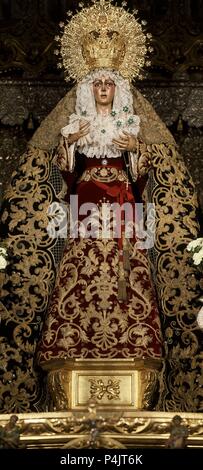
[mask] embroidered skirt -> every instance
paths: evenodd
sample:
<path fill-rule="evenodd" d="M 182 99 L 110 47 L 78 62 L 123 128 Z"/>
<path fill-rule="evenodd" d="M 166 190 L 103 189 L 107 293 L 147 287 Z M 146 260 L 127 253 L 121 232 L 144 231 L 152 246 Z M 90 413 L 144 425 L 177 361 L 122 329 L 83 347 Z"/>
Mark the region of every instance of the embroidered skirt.
<path fill-rule="evenodd" d="M 159 314 L 155 292 L 151 277 L 149 260 L 147 250 L 136 247 L 137 238 L 134 231 L 129 238 L 123 230 L 127 222 L 131 228 L 132 214 L 136 217 L 136 201 L 126 172 L 123 167 L 123 162 L 120 158 L 108 160 L 86 159 L 86 168 L 77 181 L 76 188 L 77 203 L 79 209 L 78 224 L 74 221 L 59 268 L 54 289 L 50 301 L 41 341 L 38 350 L 38 360 L 41 365 L 60 359 L 85 358 L 160 358 L 162 353 L 162 339 Z M 133 206 L 133 210 L 124 215 L 119 210 L 119 206 L 127 203 Z M 115 206 L 113 225 L 112 230 L 112 215 L 104 216 L 110 204 Z M 88 203 L 91 210 L 88 215 Z M 84 223 L 84 213 L 86 217 Z"/>

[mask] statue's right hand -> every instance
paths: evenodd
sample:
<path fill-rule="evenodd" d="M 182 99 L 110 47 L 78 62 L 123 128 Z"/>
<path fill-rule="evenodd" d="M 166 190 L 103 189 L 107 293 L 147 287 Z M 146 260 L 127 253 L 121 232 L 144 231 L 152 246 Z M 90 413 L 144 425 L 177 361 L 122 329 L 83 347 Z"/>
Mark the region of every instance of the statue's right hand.
<path fill-rule="evenodd" d="M 89 133 L 90 127 L 90 123 L 86 121 L 80 121 L 79 126 L 79 131 L 75 133 L 71 134 L 69 134 L 68 138 L 68 142 L 70 145 L 76 142 L 81 138 L 85 136 Z"/>

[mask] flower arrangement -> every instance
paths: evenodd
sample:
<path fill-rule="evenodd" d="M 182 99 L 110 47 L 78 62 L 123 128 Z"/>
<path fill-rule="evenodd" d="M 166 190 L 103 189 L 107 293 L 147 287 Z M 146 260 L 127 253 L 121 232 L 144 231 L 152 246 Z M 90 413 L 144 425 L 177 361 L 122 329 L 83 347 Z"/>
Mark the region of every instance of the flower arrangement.
<path fill-rule="evenodd" d="M 5 269 L 8 263 L 7 260 L 8 256 L 7 249 L 5 247 L 1 246 L 0 247 L 0 271 Z"/>
<path fill-rule="evenodd" d="M 199 311 L 197 317 L 197 323 L 200 329 L 203 330 L 203 306 L 202 306 Z"/>
<path fill-rule="evenodd" d="M 203 238 L 197 238 L 197 239 L 190 242 L 187 246 L 187 251 L 191 252 L 192 254 L 192 260 L 194 265 L 198 267 L 199 270 L 203 271 Z M 198 326 L 202 331 L 203 329 L 203 306 L 202 306 L 199 311 L 197 317 L 197 322 Z M 203 304 L 203 296 L 202 296 L 198 299 L 199 303 Z"/>
<path fill-rule="evenodd" d="M 192 254 L 192 258 L 194 266 L 195 265 L 199 267 L 197 268 L 203 269 L 203 238 L 197 238 L 197 239 L 190 242 L 187 246 L 187 251 L 191 252 Z"/>

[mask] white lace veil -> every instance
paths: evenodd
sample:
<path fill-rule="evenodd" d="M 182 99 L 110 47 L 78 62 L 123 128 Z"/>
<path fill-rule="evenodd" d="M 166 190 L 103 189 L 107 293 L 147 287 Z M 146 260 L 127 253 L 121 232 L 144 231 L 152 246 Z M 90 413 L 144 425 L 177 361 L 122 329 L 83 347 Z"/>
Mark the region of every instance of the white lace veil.
<path fill-rule="evenodd" d="M 133 113 L 133 99 L 128 80 L 122 78 L 118 72 L 107 69 L 98 69 L 98 70 L 88 74 L 78 85 L 77 89 L 76 108 L 76 113 L 80 115 L 83 114 L 92 115 L 96 115 L 95 99 L 94 97 L 92 84 L 96 79 L 100 78 L 105 75 L 113 80 L 116 86 L 112 110 L 119 114 L 124 107 L 128 107 L 129 113 Z"/>
<path fill-rule="evenodd" d="M 75 113 L 70 116 L 68 125 L 61 129 L 61 134 L 66 138 L 71 134 L 79 131 L 80 122 L 83 117 L 90 123 L 90 129 L 88 135 L 80 138 L 77 142 L 77 146 L 78 152 L 83 154 L 90 158 L 94 157 L 99 158 L 103 157 L 114 158 L 121 157 L 122 153 L 113 142 L 113 139 L 120 137 L 123 131 L 128 132 L 137 137 L 139 130 L 140 120 L 139 116 L 133 114 L 133 98 L 128 80 L 123 79 L 118 73 L 107 69 L 100 69 L 87 75 L 78 85 L 76 95 L 76 100 Z M 93 91 L 93 81 L 104 76 L 110 78 L 115 82 L 115 90 L 112 110 L 110 114 L 106 116 L 102 116 L 96 109 L 94 92 Z M 72 172 L 74 165 L 74 155 L 76 144 L 69 145 L 69 168 Z"/>

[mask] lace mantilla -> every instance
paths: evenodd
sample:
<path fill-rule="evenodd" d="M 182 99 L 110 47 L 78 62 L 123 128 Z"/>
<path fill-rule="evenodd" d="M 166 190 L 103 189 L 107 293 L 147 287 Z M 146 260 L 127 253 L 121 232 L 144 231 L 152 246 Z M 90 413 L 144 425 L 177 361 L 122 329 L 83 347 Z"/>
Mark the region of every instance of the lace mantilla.
<path fill-rule="evenodd" d="M 139 116 L 133 114 L 133 99 L 128 80 L 123 79 L 118 72 L 113 72 L 108 69 L 102 69 L 87 75 L 80 83 L 77 88 L 76 113 L 71 115 L 69 120 L 69 124 L 60 131 L 65 138 L 74 133 L 79 131 L 79 121 L 86 121 L 90 123 L 90 131 L 88 135 L 78 141 L 77 145 L 79 153 L 84 153 L 88 158 L 98 157 L 116 158 L 121 156 L 122 152 L 118 150 L 112 142 L 114 138 L 122 137 L 123 130 L 136 137 L 140 128 L 140 120 Z M 93 81 L 105 75 L 113 80 L 116 86 L 114 99 L 111 113 L 106 116 L 97 113 L 93 91 Z M 72 147 L 71 153 L 74 151 Z"/>
<path fill-rule="evenodd" d="M 63 128 L 61 132 L 64 137 L 68 137 L 69 135 L 78 131 L 80 121 L 86 121 L 90 122 L 90 131 L 88 135 L 78 140 L 77 144 L 78 152 L 86 155 L 87 157 L 92 158 L 96 156 L 98 158 L 102 157 L 113 158 L 121 157 L 122 152 L 116 149 L 115 145 L 111 142 L 115 138 L 122 137 L 123 131 L 130 133 L 136 137 L 139 131 L 140 120 L 138 116 L 130 114 L 127 109 L 122 112 L 118 114 L 114 111 L 110 114 L 106 116 L 100 114 L 96 115 L 87 116 L 74 114 L 70 116 L 70 121 L 69 125 Z"/>

